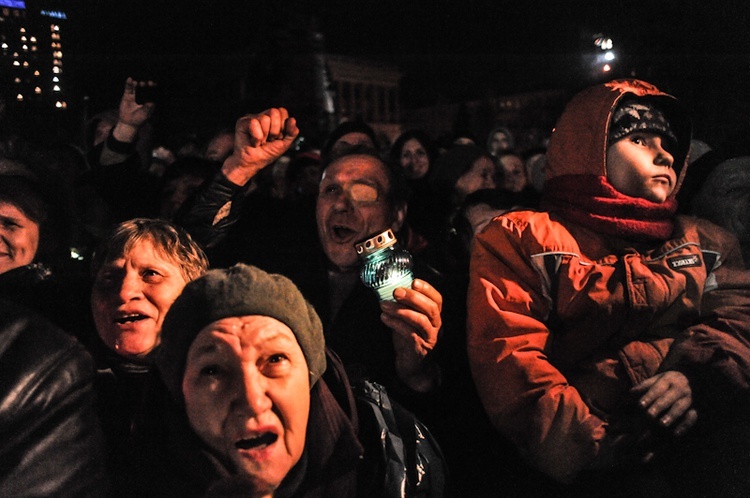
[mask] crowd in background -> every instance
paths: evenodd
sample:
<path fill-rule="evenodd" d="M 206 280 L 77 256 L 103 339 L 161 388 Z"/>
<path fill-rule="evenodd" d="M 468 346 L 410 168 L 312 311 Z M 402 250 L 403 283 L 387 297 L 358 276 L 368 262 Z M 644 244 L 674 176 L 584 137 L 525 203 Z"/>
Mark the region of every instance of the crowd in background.
<path fill-rule="evenodd" d="M 205 340 L 199 328 L 182 338 L 188 326 L 167 313 L 174 302 L 201 327 L 253 314 L 271 317 L 289 326 L 310 370 L 310 418 L 331 429 L 331 439 L 307 434 L 305 465 L 327 479 L 324 487 L 302 474 L 285 480 L 277 496 L 325 496 L 325 492 L 364 495 L 362 470 L 335 473 L 360 446 L 340 435 L 356 426 L 353 408 L 342 422 L 325 403 L 332 399 L 342 407 L 356 399 L 347 386 L 375 379 L 395 402 L 423 422 L 443 454 L 433 459 L 433 489 L 409 475 L 412 496 L 571 496 L 592 490 L 553 475 L 493 426 L 474 383 L 466 349 L 472 244 L 492 219 L 509 211 L 541 209 L 544 196 L 548 140 L 519 149 L 512 130 L 502 122 L 485 137 L 431 137 L 419 129 L 406 130 L 388 143 L 363 121 L 344 121 L 318 145 L 304 140 L 285 110 L 271 109 L 216 130 L 212 136 L 171 147 L 153 142 L 150 118 L 157 104 L 135 102 L 135 89 L 155 83 L 128 79 L 117 109 L 95 116 L 85 152 L 71 145 L 53 147 L 12 134 L 0 138 L 0 250 L 0 293 L 4 330 L 26 308 L 68 334 L 43 333 L 60 344 L 36 347 L 49 339 L 38 339 L 15 353 L 0 341 L 0 371 L 20 371 L 31 348 L 44 355 L 85 346 L 77 365 L 62 365 L 83 411 L 72 424 L 82 437 L 29 434 L 34 443 L 0 444 L 0 489 L 19 496 L 37 487 L 48 496 L 131 495 L 234 496 L 244 483 L 225 480 L 215 490 L 211 485 L 227 475 L 206 472 L 205 468 L 235 469 L 232 463 L 201 460 L 194 435 L 177 413 L 187 405 L 190 424 L 197 424 L 189 396 L 175 404 L 191 375 L 192 341 Z M 729 157 L 692 138 L 676 206 L 678 213 L 701 217 L 723 227 L 737 238 L 745 263 L 750 261 L 750 156 Z M 392 303 L 378 303 L 371 291 L 361 288 L 353 244 L 385 228 L 393 228 L 399 243 L 415 257 L 415 286 Z M 656 479 L 638 489 L 649 496 L 677 496 L 685 489 Z M 266 292 L 279 302 L 258 308 L 231 303 L 232 288 L 246 300 L 258 299 L 257 292 Z M 1 392 L 0 413 L 10 412 L 23 395 Z M 47 461 L 26 456 L 49 447 L 58 455 Z M 200 315 L 199 305 L 223 309 L 217 314 Z M 298 323 L 308 301 L 314 317 Z M 446 485 L 443 492 L 438 461 L 445 462 Z M 158 393 L 153 390 L 154 375 L 167 384 Z M 170 342 L 160 346 L 162 330 L 170 332 Z M 24 431 L 3 425 L 0 434 Z M 59 377 L 51 388 L 64 395 Z M 247 286 L 243 278 L 257 283 L 263 291 Z M 278 303 L 291 298 L 293 309 Z M 309 455 L 326 454 L 314 463 Z M 201 285 L 218 286 L 210 293 Z M 44 365 L 32 371 L 42 376 Z M 736 361 L 750 363 L 749 355 Z"/>

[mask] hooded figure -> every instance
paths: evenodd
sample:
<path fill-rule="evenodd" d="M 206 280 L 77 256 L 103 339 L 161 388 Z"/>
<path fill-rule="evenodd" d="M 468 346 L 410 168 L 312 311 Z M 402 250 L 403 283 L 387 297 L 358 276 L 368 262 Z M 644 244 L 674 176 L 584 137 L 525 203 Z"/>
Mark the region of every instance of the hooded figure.
<path fill-rule="evenodd" d="M 620 80 L 592 87 L 574 97 L 560 118 L 549 143 L 545 188 L 540 211 L 512 211 L 495 219 L 477 238 L 473 247 L 468 302 L 468 351 L 472 372 L 485 408 L 496 428 L 513 442 L 527 462 L 560 483 L 573 483 L 575 491 L 655 491 L 644 482 L 648 473 L 637 464 L 654 455 L 670 459 L 658 451 L 697 421 L 699 425 L 727 405 L 732 393 L 750 391 L 750 310 L 750 279 L 743 266 L 737 240 L 727 232 L 702 220 L 676 215 L 675 195 L 685 174 L 691 124 L 675 99 L 646 82 Z M 655 382 L 679 377 L 684 396 L 675 411 L 664 411 L 644 395 Z M 644 151 L 651 155 L 643 171 L 617 160 L 621 145 L 642 159 Z M 631 188 L 647 186 L 643 194 Z"/>

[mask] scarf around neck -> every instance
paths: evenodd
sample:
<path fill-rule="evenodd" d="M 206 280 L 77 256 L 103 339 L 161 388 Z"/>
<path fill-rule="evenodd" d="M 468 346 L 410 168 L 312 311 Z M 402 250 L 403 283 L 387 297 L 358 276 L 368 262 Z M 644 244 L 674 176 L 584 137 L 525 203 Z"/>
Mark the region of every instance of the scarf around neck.
<path fill-rule="evenodd" d="M 582 175 L 563 175 L 547 180 L 540 208 L 557 214 L 566 219 L 595 231 L 629 240 L 640 241 L 655 241 L 668 239 L 673 230 L 673 218 L 677 209 L 677 201 L 672 197 L 662 203 L 657 203 L 643 199 L 624 195 L 611 186 L 604 176 Z"/>

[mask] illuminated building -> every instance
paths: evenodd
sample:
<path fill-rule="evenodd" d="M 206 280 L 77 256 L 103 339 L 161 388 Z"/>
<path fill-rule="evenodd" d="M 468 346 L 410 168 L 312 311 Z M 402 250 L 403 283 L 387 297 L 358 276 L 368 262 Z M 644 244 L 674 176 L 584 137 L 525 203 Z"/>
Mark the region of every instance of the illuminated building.
<path fill-rule="evenodd" d="M 15 103 L 20 108 L 67 110 L 69 90 L 66 85 L 65 71 L 64 40 L 66 35 L 67 17 L 66 13 L 60 10 L 47 9 L 39 2 L 20 0 L 0 0 L 0 91 L 7 104 Z"/>
<path fill-rule="evenodd" d="M 326 61 L 335 95 L 336 107 L 339 121 L 362 119 L 377 132 L 382 132 L 389 136 L 396 136 L 400 131 L 399 84 L 402 74 L 393 67 L 336 55 L 327 55 Z"/>

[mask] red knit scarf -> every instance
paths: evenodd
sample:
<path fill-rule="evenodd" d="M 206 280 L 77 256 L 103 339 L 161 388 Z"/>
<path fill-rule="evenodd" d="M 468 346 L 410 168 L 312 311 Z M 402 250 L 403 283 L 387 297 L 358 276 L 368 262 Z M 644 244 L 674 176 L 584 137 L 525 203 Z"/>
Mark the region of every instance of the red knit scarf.
<path fill-rule="evenodd" d="M 557 214 L 566 219 L 598 232 L 630 240 L 641 241 L 665 240 L 671 235 L 673 228 L 673 217 L 677 208 L 677 202 L 673 197 L 662 203 L 656 203 L 640 198 L 630 197 L 619 192 L 607 182 L 605 177 L 592 175 L 564 175 L 547 180 L 540 208 Z"/>

